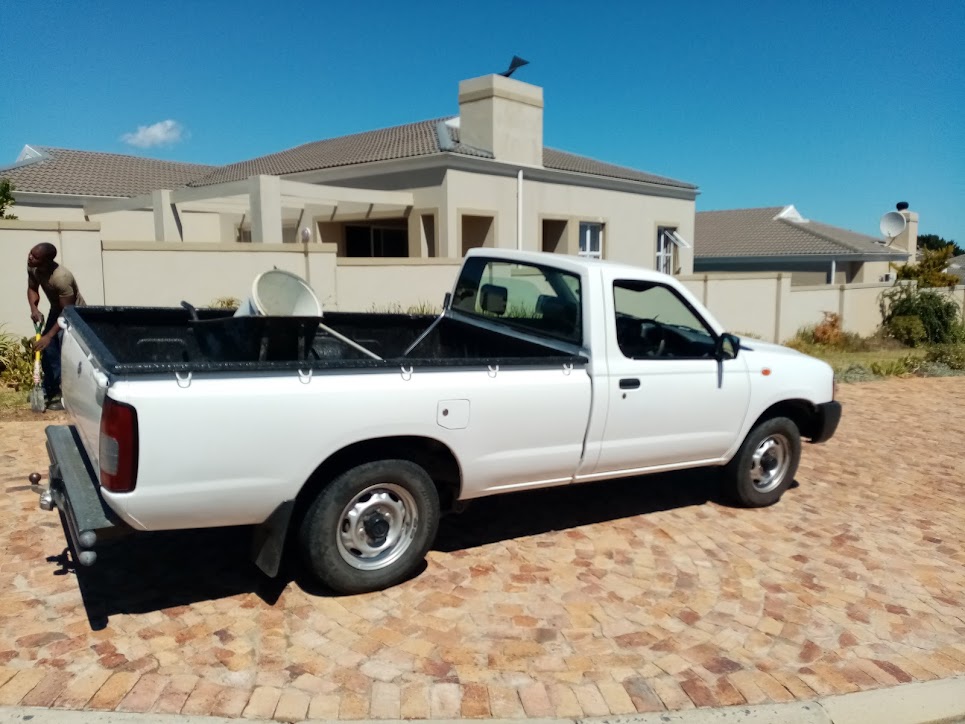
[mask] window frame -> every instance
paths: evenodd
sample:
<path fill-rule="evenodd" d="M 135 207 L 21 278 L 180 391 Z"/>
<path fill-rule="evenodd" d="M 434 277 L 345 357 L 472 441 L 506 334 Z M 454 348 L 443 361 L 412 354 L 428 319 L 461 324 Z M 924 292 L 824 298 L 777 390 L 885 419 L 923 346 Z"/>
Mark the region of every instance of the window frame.
<path fill-rule="evenodd" d="M 708 360 L 714 357 L 700 356 L 672 356 L 632 357 L 627 355 L 620 343 L 618 324 L 619 315 L 631 316 L 635 319 L 642 319 L 618 310 L 617 289 L 621 284 L 649 284 L 647 291 L 655 287 L 659 287 L 667 291 L 684 306 L 703 328 L 713 342 L 714 350 L 719 342 L 720 336 L 692 304 L 672 286 L 663 282 L 624 278 L 615 278 L 610 281 L 613 304 L 613 324 L 610 328 L 618 349 L 625 360 L 638 362 L 643 361 L 672 360 L 677 361 Z"/>
<path fill-rule="evenodd" d="M 578 256 L 585 258 L 599 259 L 603 259 L 604 245 L 605 223 L 593 221 L 579 221 L 578 248 Z M 598 234 L 597 243 L 598 249 L 594 252 L 590 247 L 590 237 L 586 238 L 588 248 L 584 249 L 584 230 L 588 235 L 592 228 L 598 229 Z"/>

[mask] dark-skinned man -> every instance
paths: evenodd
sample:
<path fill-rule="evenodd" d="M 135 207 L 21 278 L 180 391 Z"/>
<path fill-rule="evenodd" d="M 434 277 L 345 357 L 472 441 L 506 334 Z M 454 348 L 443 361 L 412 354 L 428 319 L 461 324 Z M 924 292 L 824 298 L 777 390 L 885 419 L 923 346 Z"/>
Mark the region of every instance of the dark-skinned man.
<path fill-rule="evenodd" d="M 32 248 L 28 255 L 28 281 L 27 296 L 32 319 L 36 325 L 43 316 L 38 306 L 42 289 L 48 300 L 50 307 L 41 338 L 33 343 L 34 349 L 42 352 L 43 383 L 47 410 L 64 410 L 61 398 L 61 349 L 60 342 L 62 335 L 58 320 L 64 309 L 72 305 L 85 305 L 73 273 L 54 261 L 58 251 L 52 243 L 41 243 Z"/>

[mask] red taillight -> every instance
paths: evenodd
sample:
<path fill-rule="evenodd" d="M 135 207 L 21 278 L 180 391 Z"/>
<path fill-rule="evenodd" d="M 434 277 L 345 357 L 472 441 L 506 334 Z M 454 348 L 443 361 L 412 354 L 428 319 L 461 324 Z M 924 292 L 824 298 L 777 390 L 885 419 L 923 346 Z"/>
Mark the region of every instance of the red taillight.
<path fill-rule="evenodd" d="M 103 404 L 100 431 L 99 456 L 101 486 L 107 490 L 116 493 L 131 492 L 135 489 L 138 463 L 138 430 L 136 409 L 131 406 L 106 397 Z"/>

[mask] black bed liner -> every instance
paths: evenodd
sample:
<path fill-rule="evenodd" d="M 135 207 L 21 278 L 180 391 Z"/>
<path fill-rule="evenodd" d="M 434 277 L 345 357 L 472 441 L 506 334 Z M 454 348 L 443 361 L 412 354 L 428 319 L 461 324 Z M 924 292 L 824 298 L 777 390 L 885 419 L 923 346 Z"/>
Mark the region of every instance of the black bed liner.
<path fill-rule="evenodd" d="M 586 365 L 586 357 L 560 349 L 550 341 L 542 343 L 444 316 L 421 341 L 419 337 L 438 319 L 430 315 L 363 313 L 326 313 L 324 317 L 234 317 L 232 311 L 199 308 L 196 321 L 182 308 L 128 307 L 73 307 L 68 308 L 64 315 L 108 375 L 144 375 L 171 372 L 241 372 L 297 370 L 388 369 L 425 367 L 526 366 Z M 319 322 L 363 346 L 384 359 L 371 358 L 319 328 Z M 418 339 L 418 344 L 406 355 L 406 350 Z"/>

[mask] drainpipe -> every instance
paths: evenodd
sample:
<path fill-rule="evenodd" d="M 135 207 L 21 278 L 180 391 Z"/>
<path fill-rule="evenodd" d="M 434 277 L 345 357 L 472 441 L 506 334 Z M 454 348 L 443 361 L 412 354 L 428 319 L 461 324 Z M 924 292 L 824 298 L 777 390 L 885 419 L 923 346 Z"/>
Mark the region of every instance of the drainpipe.
<path fill-rule="evenodd" d="M 831 261 L 830 274 L 829 284 L 834 284 L 836 275 L 836 260 L 832 259 Z"/>
<path fill-rule="evenodd" d="M 523 247 L 522 234 L 523 219 L 522 215 L 523 211 L 523 170 L 519 168 L 517 176 L 517 250 L 522 251 Z"/>

